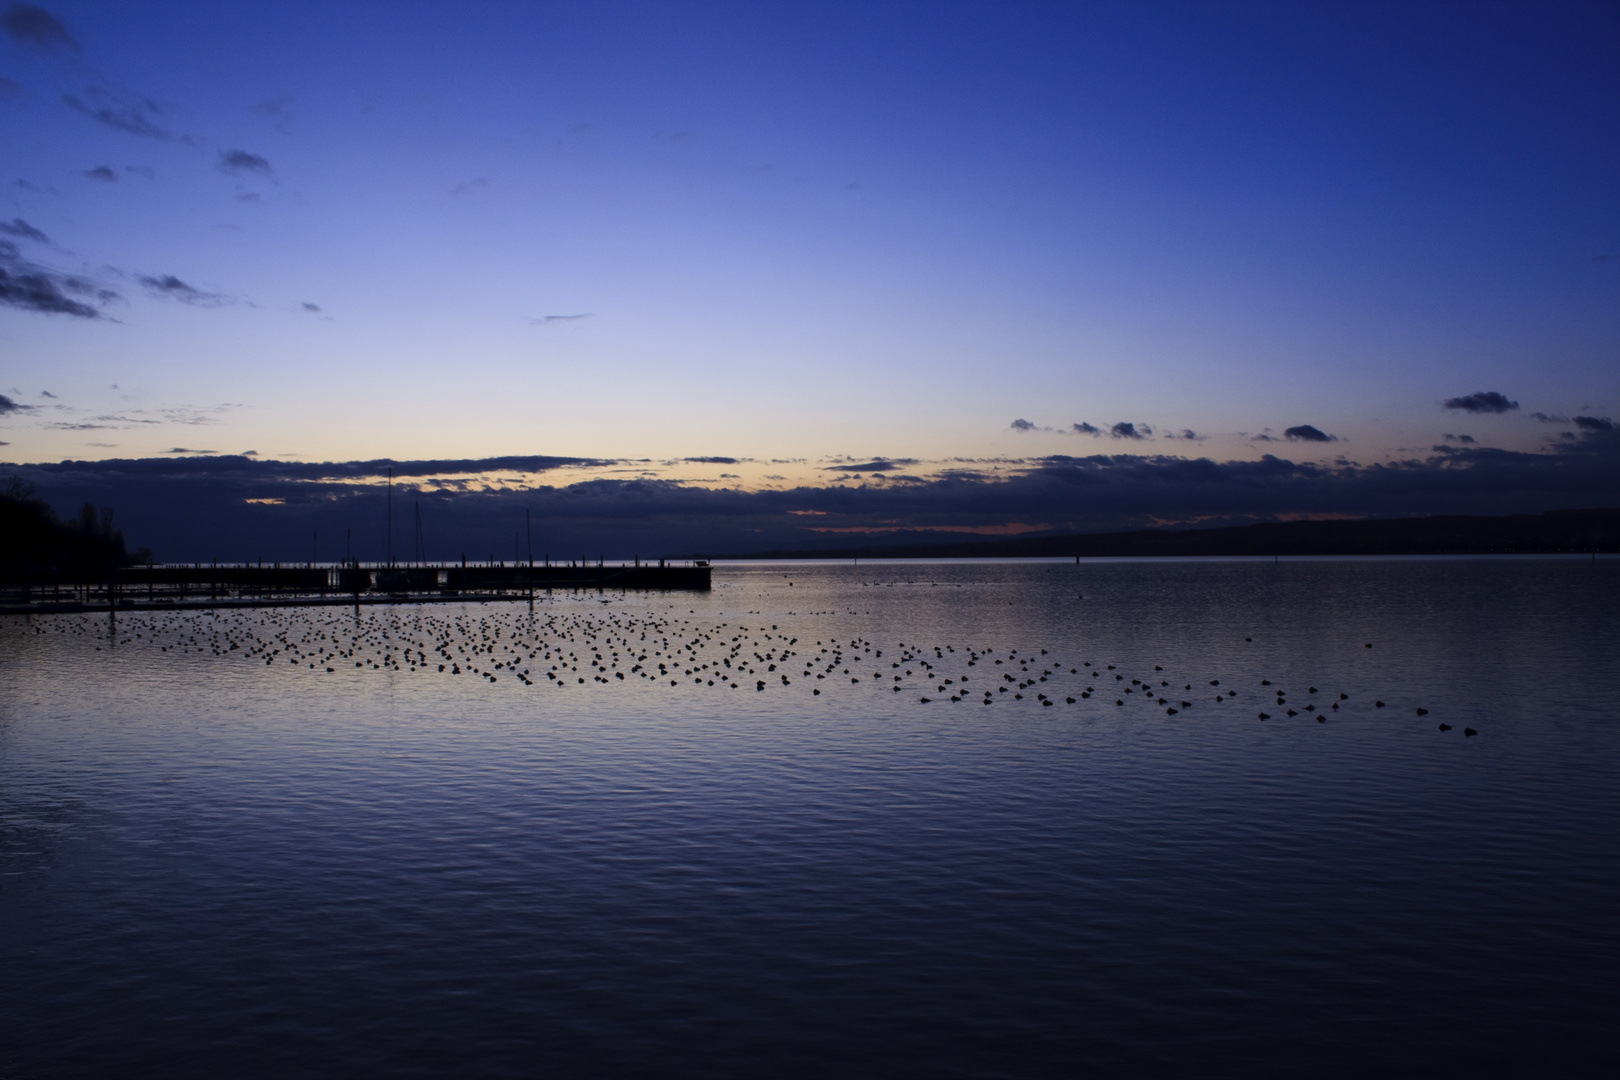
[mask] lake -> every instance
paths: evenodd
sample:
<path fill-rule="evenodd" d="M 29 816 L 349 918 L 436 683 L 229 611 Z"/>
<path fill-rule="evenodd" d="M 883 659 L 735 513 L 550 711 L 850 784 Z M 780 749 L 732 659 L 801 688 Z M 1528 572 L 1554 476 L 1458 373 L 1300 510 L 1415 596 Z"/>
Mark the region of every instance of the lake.
<path fill-rule="evenodd" d="M 1620 1062 L 1620 559 L 1491 559 L 721 563 L 711 593 L 561 593 L 528 602 L 0 617 L 0 1076 L 803 1076 L 1352 1075 L 1480 1070 L 1609 1076 Z"/>

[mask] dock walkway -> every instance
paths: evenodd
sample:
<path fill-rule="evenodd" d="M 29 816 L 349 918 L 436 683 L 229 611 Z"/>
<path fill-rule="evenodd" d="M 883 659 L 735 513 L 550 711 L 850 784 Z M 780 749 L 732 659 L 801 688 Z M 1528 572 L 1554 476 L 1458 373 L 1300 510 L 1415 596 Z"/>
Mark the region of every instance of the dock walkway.
<path fill-rule="evenodd" d="M 120 568 L 112 580 L 89 583 L 33 583 L 0 590 L 0 614 L 134 610 L 400 604 L 525 600 L 542 593 L 621 590 L 640 591 L 710 591 L 711 567 L 703 561 L 677 565 L 584 563 L 539 565 L 339 566 L 176 564 Z"/>

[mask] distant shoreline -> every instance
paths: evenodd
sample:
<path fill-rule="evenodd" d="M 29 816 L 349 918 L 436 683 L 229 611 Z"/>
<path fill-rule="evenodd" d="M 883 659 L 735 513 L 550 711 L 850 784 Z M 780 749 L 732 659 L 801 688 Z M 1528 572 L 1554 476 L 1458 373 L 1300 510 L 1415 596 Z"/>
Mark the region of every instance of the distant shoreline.
<path fill-rule="evenodd" d="M 1061 557 L 1065 558 L 1410 555 L 1604 554 L 1620 553 L 1620 508 L 1553 510 L 1545 513 L 1501 516 L 1435 516 L 1418 518 L 1276 522 L 1206 529 L 1190 528 L 1011 538 L 979 541 L 895 543 L 855 547 L 779 550 L 714 555 L 716 559 L 741 560 Z"/>

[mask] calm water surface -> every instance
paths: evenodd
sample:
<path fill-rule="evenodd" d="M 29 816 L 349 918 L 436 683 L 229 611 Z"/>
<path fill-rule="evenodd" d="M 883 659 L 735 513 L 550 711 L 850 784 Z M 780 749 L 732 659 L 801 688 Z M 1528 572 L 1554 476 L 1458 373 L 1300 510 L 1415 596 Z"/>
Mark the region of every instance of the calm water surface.
<path fill-rule="evenodd" d="M 981 1076 L 1358 1074 L 1483 1068 L 1611 1076 L 1620 1062 L 1620 561 L 1482 560 L 750 564 L 717 567 L 712 594 L 590 594 L 511 604 L 0 619 L 0 1076 L 723 1075 Z"/>

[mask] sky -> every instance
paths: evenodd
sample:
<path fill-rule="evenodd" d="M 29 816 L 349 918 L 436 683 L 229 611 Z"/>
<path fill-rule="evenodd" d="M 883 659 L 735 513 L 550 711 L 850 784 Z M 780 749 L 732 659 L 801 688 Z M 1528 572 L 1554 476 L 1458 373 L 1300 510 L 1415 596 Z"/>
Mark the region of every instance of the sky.
<path fill-rule="evenodd" d="M 468 543 L 489 547 L 528 509 L 561 547 L 724 550 L 1295 518 L 1533 511 L 1620 503 L 1620 6 L 1614 4 L 976 3 L 0 3 L 0 463 L 69 515 L 85 500 L 117 508 L 131 537 L 168 557 L 293 557 L 321 530 L 379 545 L 378 493 L 396 465 L 400 500 L 424 501 L 440 558 Z"/>

